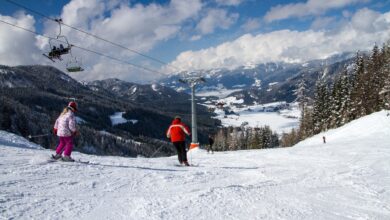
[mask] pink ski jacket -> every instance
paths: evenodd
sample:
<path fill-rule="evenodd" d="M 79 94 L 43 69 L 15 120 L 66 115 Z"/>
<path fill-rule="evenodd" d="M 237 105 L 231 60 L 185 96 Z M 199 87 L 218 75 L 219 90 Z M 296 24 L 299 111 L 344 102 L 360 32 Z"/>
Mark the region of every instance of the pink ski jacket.
<path fill-rule="evenodd" d="M 59 117 L 58 118 L 55 123 L 54 128 L 55 129 L 57 130 L 57 136 L 62 137 L 67 137 L 72 136 L 73 133 L 76 132 L 76 120 L 73 112 L 72 111 L 68 111 L 67 113 Z"/>

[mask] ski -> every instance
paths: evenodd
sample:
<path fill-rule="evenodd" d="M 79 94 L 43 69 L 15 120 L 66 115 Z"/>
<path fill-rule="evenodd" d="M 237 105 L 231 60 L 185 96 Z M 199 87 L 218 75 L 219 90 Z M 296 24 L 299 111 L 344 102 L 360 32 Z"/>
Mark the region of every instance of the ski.
<path fill-rule="evenodd" d="M 198 164 L 190 164 L 187 166 L 183 164 L 176 164 L 173 166 L 180 167 L 197 167 L 200 165 Z"/>
<path fill-rule="evenodd" d="M 87 161 L 79 159 L 73 161 L 69 161 L 63 160 L 63 158 L 62 157 L 57 159 L 53 156 L 55 155 L 51 155 L 51 156 L 47 161 L 48 163 L 57 162 L 62 162 L 67 163 L 67 162 L 71 163 L 75 163 L 90 164 L 90 161 Z"/>
<path fill-rule="evenodd" d="M 85 161 L 79 159 L 77 160 L 76 160 L 73 162 L 85 164 L 90 164 L 90 161 Z"/>

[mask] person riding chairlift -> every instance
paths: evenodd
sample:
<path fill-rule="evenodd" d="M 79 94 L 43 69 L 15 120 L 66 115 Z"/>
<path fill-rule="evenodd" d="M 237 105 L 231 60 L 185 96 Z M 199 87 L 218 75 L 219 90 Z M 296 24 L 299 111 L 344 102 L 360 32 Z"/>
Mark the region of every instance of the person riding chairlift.
<path fill-rule="evenodd" d="M 65 49 L 63 45 L 61 44 L 60 43 L 60 48 L 59 49 L 60 53 L 64 52 Z"/>

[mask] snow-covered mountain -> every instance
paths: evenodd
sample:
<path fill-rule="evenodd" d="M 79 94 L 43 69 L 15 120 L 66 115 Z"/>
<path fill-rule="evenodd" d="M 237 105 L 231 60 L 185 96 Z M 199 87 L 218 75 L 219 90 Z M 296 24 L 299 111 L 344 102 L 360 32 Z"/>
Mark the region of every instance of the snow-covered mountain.
<path fill-rule="evenodd" d="M 82 161 L 73 163 L 58 162 L 48 163 L 47 159 L 52 152 L 45 150 L 23 148 L 27 141 L 4 132 L 0 136 L 0 153 L 1 157 L 0 170 L 0 209 L 1 217 L 7 219 L 177 219 L 347 219 L 390 219 L 390 123 L 386 112 L 382 111 L 363 117 L 344 126 L 312 137 L 291 148 L 226 152 L 208 154 L 202 150 L 196 150 L 189 153 L 193 167 L 176 167 L 176 157 L 156 158 L 134 158 L 90 156 L 74 152 L 73 157 Z M 326 136 L 327 144 L 322 143 L 322 136 Z M 13 143 L 22 141 L 23 145 Z"/>
<path fill-rule="evenodd" d="M 117 96 L 125 99 L 135 103 L 140 106 L 145 106 L 167 112 L 172 112 L 178 114 L 183 113 L 183 112 L 187 113 L 191 104 L 190 103 L 190 95 L 182 92 L 178 92 L 173 89 L 157 84 L 139 84 L 128 82 L 123 81 L 118 79 L 108 79 L 104 80 L 93 81 L 86 84 L 88 87 L 95 91 L 103 91 L 115 94 Z M 199 105 L 199 113 L 202 115 L 207 114 L 207 109 L 203 108 Z"/>
<path fill-rule="evenodd" d="M 253 102 L 262 103 L 267 103 L 277 101 L 285 101 L 290 102 L 295 99 L 293 92 L 296 88 L 297 83 L 304 77 L 309 90 L 313 91 L 315 83 L 318 78 L 323 76 L 325 68 L 328 71 L 325 80 L 332 81 L 335 75 L 339 74 L 344 66 L 350 64 L 353 60 L 353 54 L 348 53 L 338 55 L 322 60 L 315 60 L 304 63 L 271 63 L 252 65 L 246 65 L 233 70 L 219 69 L 205 70 L 200 73 L 206 79 L 206 83 L 198 85 L 198 95 L 203 96 L 216 96 L 223 98 L 229 95 L 239 97 L 244 99 L 245 104 L 252 104 Z M 161 81 L 162 85 L 170 87 L 178 91 L 184 91 L 189 92 L 188 88 L 184 86 L 178 80 L 182 75 L 181 73 L 169 77 Z"/>

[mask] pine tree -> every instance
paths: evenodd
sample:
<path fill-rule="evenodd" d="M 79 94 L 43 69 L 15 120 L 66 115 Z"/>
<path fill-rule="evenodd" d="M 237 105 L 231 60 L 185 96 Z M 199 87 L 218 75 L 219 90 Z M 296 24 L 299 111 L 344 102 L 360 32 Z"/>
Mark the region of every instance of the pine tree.
<path fill-rule="evenodd" d="M 386 109 L 389 110 L 390 108 L 390 41 L 384 45 L 382 49 L 381 57 L 383 64 L 381 70 L 380 69 L 383 79 L 383 86 L 380 91 L 379 93 L 380 99 L 381 97 L 380 103 L 381 107 Z"/>
<path fill-rule="evenodd" d="M 231 132 L 229 134 L 230 138 L 231 137 L 229 145 L 229 150 L 236 150 L 240 147 L 238 147 L 240 143 L 239 142 L 239 137 L 238 128 L 236 127 L 231 127 Z"/>
<path fill-rule="evenodd" d="M 386 110 L 390 110 L 390 73 L 389 76 L 387 80 L 386 79 L 385 84 L 384 86 L 379 94 L 380 95 L 382 100 L 383 100 L 383 108 L 388 109 Z"/>
<path fill-rule="evenodd" d="M 308 108 L 306 108 L 305 107 L 304 112 L 301 113 L 300 125 L 298 131 L 298 139 L 301 140 L 302 140 L 313 135 L 314 134 L 313 131 L 314 129 L 312 117 L 312 109 Z"/>
<path fill-rule="evenodd" d="M 292 146 L 298 142 L 298 137 L 297 133 L 295 129 L 292 129 L 290 133 L 283 133 L 282 135 L 281 142 L 281 146 L 284 147 L 288 147 Z"/>
<path fill-rule="evenodd" d="M 336 78 L 332 89 L 332 92 L 330 100 L 330 106 L 331 114 L 329 117 L 329 128 L 336 128 L 339 123 L 341 115 L 339 114 L 341 113 L 340 111 L 342 103 L 342 98 L 343 100 L 342 93 L 342 82 L 341 77 L 337 77 L 339 78 Z"/>
<path fill-rule="evenodd" d="M 365 103 L 366 115 L 376 111 L 380 110 L 381 106 L 379 93 L 383 87 L 385 79 L 381 70 L 382 65 L 383 67 L 383 62 L 381 54 L 377 45 L 375 45 L 369 58 L 367 66 L 367 70 L 365 79 L 366 81 L 366 88 L 365 90 L 366 94 Z"/>
<path fill-rule="evenodd" d="M 334 83 L 332 92 L 330 110 L 331 108 L 331 114 L 329 124 L 331 128 L 335 128 L 340 126 L 346 123 L 347 122 L 347 118 L 348 110 L 350 102 L 350 94 L 351 90 L 349 78 L 347 68 L 344 68 L 343 72 L 341 73 L 340 77 L 337 78 Z"/>
<path fill-rule="evenodd" d="M 294 94 L 296 97 L 295 101 L 299 103 L 299 107 L 302 113 L 303 112 L 306 106 L 309 101 L 309 99 L 307 95 L 307 87 L 305 82 L 303 78 L 302 78 L 298 85 L 297 84 L 297 88 L 294 92 Z"/>
<path fill-rule="evenodd" d="M 220 128 L 215 136 L 214 144 L 214 148 L 215 150 L 219 150 L 224 151 L 227 143 L 226 144 L 225 130 L 227 129 L 221 128 L 221 130 Z"/>
<path fill-rule="evenodd" d="M 351 87 L 352 85 L 351 97 L 350 110 L 348 116 L 348 121 L 351 121 L 365 115 L 365 109 L 363 106 L 364 101 L 365 97 L 365 84 L 364 80 L 365 68 L 364 58 L 358 53 L 356 57 L 355 66 L 354 70 L 351 77 Z"/>
<path fill-rule="evenodd" d="M 259 148 L 260 144 L 260 138 L 259 131 L 260 129 L 256 127 L 252 131 L 250 142 L 250 149 L 255 149 Z"/>
<path fill-rule="evenodd" d="M 352 85 L 350 76 L 349 76 L 347 68 L 345 68 L 340 78 L 341 90 L 340 92 L 341 100 L 339 112 L 339 117 L 336 121 L 335 125 L 338 127 L 343 125 L 349 122 L 349 111 L 351 104 L 351 97 Z"/>
<path fill-rule="evenodd" d="M 269 148 L 271 147 L 272 131 L 269 126 L 265 126 L 260 129 L 260 148 Z"/>
<path fill-rule="evenodd" d="M 313 122 L 313 129 L 314 129 L 313 133 L 316 134 L 328 129 L 328 125 L 330 112 L 329 103 L 329 97 L 328 90 L 327 86 L 323 80 L 319 80 L 316 85 L 316 89 L 315 93 L 313 110 L 313 114 L 312 118 Z"/>

